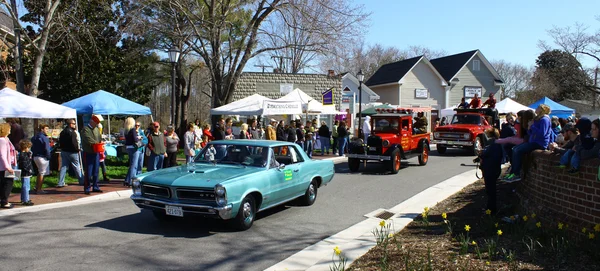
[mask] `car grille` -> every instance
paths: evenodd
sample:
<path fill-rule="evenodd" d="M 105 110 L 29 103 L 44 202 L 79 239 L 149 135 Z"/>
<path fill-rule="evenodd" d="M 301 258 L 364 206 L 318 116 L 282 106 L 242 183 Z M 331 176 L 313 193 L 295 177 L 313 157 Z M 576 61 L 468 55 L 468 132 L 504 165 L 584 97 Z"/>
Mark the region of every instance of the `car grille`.
<path fill-rule="evenodd" d="M 464 133 L 460 132 L 459 133 L 453 132 L 440 132 L 440 138 L 438 139 L 444 139 L 455 140 L 464 139 Z"/>
<path fill-rule="evenodd" d="M 367 152 L 367 154 L 378 155 L 382 153 L 382 141 L 381 137 L 377 136 L 369 136 L 367 140 L 367 144 L 369 148 Z M 374 150 L 372 149 L 375 148 Z"/>
<path fill-rule="evenodd" d="M 210 189 L 184 189 L 178 188 L 176 191 L 178 199 L 183 200 L 205 201 L 215 202 L 215 194 L 214 190 Z"/>
<path fill-rule="evenodd" d="M 167 198 L 171 198 L 171 194 L 169 188 L 160 186 L 146 184 L 142 184 L 142 195 L 147 196 L 154 197 Z"/>

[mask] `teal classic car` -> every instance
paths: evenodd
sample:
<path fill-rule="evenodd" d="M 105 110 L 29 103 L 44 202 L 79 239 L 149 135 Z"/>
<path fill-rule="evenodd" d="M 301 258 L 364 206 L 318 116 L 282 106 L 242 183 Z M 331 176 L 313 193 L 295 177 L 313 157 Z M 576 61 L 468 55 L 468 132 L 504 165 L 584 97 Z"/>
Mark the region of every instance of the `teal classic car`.
<path fill-rule="evenodd" d="M 331 181 L 334 175 L 334 166 L 331 160 L 311 160 L 298 144 L 279 141 L 253 140 L 226 140 L 210 142 L 194 159 L 194 163 L 145 173 L 134 179 L 132 184 L 133 194 L 131 198 L 138 207 L 152 210 L 158 220 L 167 220 L 177 217 L 184 217 L 198 215 L 231 221 L 237 229 L 246 230 L 252 226 L 256 213 L 293 200 L 298 200 L 304 205 L 311 205 L 316 201 L 318 189 Z"/>

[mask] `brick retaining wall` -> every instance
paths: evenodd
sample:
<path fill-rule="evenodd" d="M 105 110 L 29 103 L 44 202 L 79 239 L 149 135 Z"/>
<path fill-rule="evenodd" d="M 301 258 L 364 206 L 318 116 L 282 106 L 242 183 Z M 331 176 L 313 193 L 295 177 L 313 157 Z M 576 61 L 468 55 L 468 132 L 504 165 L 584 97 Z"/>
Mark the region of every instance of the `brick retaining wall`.
<path fill-rule="evenodd" d="M 571 175 L 565 170 L 557 168 L 560 156 L 544 151 L 535 151 L 527 158 L 529 162 L 523 170 L 526 176 L 517 186 L 517 191 L 521 200 L 521 206 L 527 214 L 536 213 L 543 224 L 551 225 L 562 222 L 576 227 L 569 227 L 572 231 L 579 232 L 583 226 L 589 229 L 600 222 L 600 181 L 596 181 L 600 159 L 582 161 L 579 173 Z"/>

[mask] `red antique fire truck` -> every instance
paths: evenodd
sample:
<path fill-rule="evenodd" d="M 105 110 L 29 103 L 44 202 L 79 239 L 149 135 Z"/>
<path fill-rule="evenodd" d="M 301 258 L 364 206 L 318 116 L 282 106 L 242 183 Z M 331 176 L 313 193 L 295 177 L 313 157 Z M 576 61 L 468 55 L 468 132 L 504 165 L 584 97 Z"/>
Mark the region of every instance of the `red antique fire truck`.
<path fill-rule="evenodd" d="M 365 145 L 361 138 L 350 143 L 348 158 L 348 163 L 350 171 L 355 172 L 359 170 L 362 161 L 371 160 L 380 161 L 386 163 L 388 169 L 395 174 L 400 170 L 401 160 L 417 157 L 420 165 L 426 165 L 428 161 L 430 133 L 413 134 L 413 114 L 417 112 L 430 112 L 432 108 L 409 108 L 377 109 L 377 113 L 371 116 L 371 132 Z"/>

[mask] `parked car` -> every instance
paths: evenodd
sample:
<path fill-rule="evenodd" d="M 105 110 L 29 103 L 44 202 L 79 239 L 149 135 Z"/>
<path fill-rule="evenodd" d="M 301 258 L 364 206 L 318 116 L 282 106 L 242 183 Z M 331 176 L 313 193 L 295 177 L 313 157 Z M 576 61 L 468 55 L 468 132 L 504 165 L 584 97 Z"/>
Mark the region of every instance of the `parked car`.
<path fill-rule="evenodd" d="M 439 154 L 445 154 L 447 148 L 459 148 L 468 149 L 474 155 L 478 155 L 481 150 L 486 146 L 487 142 L 484 132 L 487 129 L 498 124 L 498 112 L 494 109 L 482 108 L 484 109 L 454 109 L 457 113 L 452 119 L 449 125 L 437 127 L 434 132 L 434 139 L 431 143 L 436 144 L 437 150 Z"/>
<path fill-rule="evenodd" d="M 186 165 L 149 172 L 141 175 L 134 179 L 132 184 L 133 194 L 131 198 L 138 207 L 152 210 L 158 220 L 170 220 L 176 217 L 184 217 L 198 215 L 230 221 L 235 228 L 242 230 L 249 229 L 253 224 L 256 213 L 296 199 L 308 206 L 315 202 L 320 187 L 330 182 L 334 176 L 334 166 L 331 160 L 311 160 L 297 144 L 278 141 L 254 140 L 226 140 L 210 142 L 195 158 L 194 162 Z"/>
<path fill-rule="evenodd" d="M 397 108 L 399 109 L 389 109 L 379 110 L 377 114 L 371 116 L 371 128 L 370 135 L 367 139 L 367 145 L 363 144 L 362 139 L 351 142 L 349 149 L 348 159 L 348 163 L 350 171 L 355 172 L 359 170 L 361 161 L 370 160 L 383 161 L 391 172 L 396 174 L 400 169 L 402 159 L 409 159 L 414 157 L 418 157 L 419 165 L 426 165 L 428 161 L 430 133 L 413 133 L 413 109 Z M 431 110 L 427 108 L 422 108 L 421 112 Z"/>

